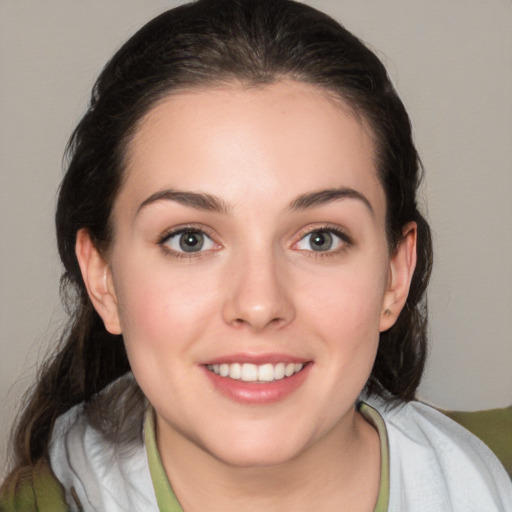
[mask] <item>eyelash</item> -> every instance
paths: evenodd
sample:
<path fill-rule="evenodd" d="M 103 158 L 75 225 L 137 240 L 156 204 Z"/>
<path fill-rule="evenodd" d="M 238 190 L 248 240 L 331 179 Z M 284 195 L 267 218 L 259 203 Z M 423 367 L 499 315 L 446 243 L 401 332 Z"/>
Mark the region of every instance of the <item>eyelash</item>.
<path fill-rule="evenodd" d="M 186 233 L 203 235 L 218 247 L 220 247 L 209 233 L 202 227 L 191 225 L 168 229 L 158 237 L 156 244 L 161 248 L 165 255 L 174 258 L 188 260 L 204 256 L 204 253 L 217 250 L 213 249 L 201 250 L 194 252 L 179 251 L 171 248 L 166 244 L 172 238 Z M 340 239 L 341 247 L 333 249 L 328 249 L 324 251 L 317 251 L 305 249 L 295 249 L 311 257 L 316 258 L 332 257 L 346 250 L 353 245 L 353 239 L 337 226 L 329 225 L 321 225 L 306 229 L 300 233 L 298 240 L 291 245 L 293 249 L 308 236 L 317 233 L 328 233 Z"/>
<path fill-rule="evenodd" d="M 297 250 L 302 251 L 310 257 L 317 258 L 323 258 L 336 256 L 340 253 L 345 251 L 349 248 L 354 245 L 353 239 L 345 232 L 337 226 L 327 224 L 305 229 L 300 235 L 298 241 L 293 244 L 294 248 L 296 246 L 308 236 L 314 233 L 328 233 L 335 236 L 340 239 L 341 247 L 324 251 L 319 251 L 300 249 Z"/>
<path fill-rule="evenodd" d="M 214 240 L 212 236 L 202 227 L 191 225 L 184 226 L 170 229 L 161 234 L 155 243 L 161 248 L 165 255 L 174 258 L 188 260 L 204 256 L 204 253 L 216 249 L 201 250 L 194 252 L 177 251 L 166 245 L 170 239 L 186 233 L 197 234 L 207 237 L 216 247 L 220 246 Z"/>

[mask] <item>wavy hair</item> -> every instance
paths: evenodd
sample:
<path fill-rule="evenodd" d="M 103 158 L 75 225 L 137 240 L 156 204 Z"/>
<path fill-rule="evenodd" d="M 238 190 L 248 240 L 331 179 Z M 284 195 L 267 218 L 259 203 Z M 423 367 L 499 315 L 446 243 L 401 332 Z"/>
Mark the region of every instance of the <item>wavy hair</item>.
<path fill-rule="evenodd" d="M 14 433 L 14 453 L 18 472 L 46 457 L 52 428 L 56 418 L 78 403 L 85 402 L 92 418 L 103 415 L 99 392 L 130 369 L 122 338 L 108 333 L 89 300 L 75 254 L 76 231 L 85 228 L 100 251 L 108 250 L 112 237 L 111 211 L 122 182 L 128 146 L 142 119 L 158 102 L 173 92 L 237 81 L 244 85 L 258 86 L 288 79 L 314 84 L 341 99 L 370 126 L 374 139 L 377 171 L 386 196 L 387 210 L 386 226 L 390 253 L 394 251 L 401 240 L 403 227 L 413 220 L 418 226 L 418 258 L 407 303 L 394 326 L 381 334 L 377 356 L 366 389 L 390 400 L 407 401 L 413 398 L 420 381 L 426 357 L 426 310 L 425 291 L 432 266 L 432 247 L 429 226 L 418 209 L 416 195 L 423 171 L 412 139 L 410 120 L 381 62 L 361 41 L 328 16 L 306 5 L 288 0 L 199 0 L 165 12 L 148 23 L 126 42 L 105 67 L 94 86 L 88 110 L 74 131 L 67 148 L 68 168 L 60 188 L 56 217 L 58 248 L 65 269 L 62 279 L 62 293 L 70 314 L 69 324 L 54 355 L 43 366 Z M 125 413 L 143 401 L 140 391 L 132 388 L 131 400 L 121 402 Z"/>

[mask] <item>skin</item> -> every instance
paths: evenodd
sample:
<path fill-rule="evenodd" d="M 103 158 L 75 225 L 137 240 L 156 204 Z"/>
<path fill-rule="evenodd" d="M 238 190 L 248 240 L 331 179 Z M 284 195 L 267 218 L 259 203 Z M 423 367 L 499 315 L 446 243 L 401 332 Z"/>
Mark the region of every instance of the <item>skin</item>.
<path fill-rule="evenodd" d="M 158 445 L 166 471 L 184 510 L 330 510 L 343 503 L 347 510 L 372 510 L 378 493 L 380 460 L 378 434 L 353 407 L 371 372 L 381 332 L 392 326 L 405 302 L 415 262 L 416 226 L 405 226 L 403 241 L 390 257 L 385 231 L 386 198 L 376 172 L 371 134 L 365 124 L 342 103 L 314 86 L 287 81 L 251 89 L 235 85 L 175 93 L 150 111 L 131 142 L 125 181 L 113 208 L 114 242 L 106 258 L 96 251 L 85 230 L 78 233 L 77 254 L 90 296 L 110 332 L 123 334 L 133 373 L 156 412 Z M 281 354 L 308 362 L 306 376 L 298 388 L 271 403 L 242 403 L 220 392 L 212 384 L 205 364 L 237 353 L 248 357 Z M 185 226 L 206 232 L 204 249 L 191 255 L 180 251 L 179 236 L 164 239 L 171 231 Z M 206 194 L 217 197 L 219 212 L 188 202 L 160 193 L 170 190 Z M 341 188 L 354 193 L 297 209 L 296 199 L 306 194 Z M 337 229 L 332 250 L 314 251 L 309 231 Z"/>

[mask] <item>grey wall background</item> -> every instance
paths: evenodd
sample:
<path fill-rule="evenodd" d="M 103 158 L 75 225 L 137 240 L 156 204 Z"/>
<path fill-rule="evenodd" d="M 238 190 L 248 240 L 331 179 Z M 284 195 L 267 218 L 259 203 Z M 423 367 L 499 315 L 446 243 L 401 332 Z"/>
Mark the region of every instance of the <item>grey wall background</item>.
<path fill-rule="evenodd" d="M 512 0 L 386 0 L 313 0 L 307 2 L 332 14 L 373 47 L 385 63 L 412 119 L 416 140 L 427 174 L 424 191 L 435 239 L 435 269 L 430 290 L 431 348 L 428 370 L 421 388 L 421 398 L 442 407 L 471 410 L 512 404 Z M 1 260 L 0 269 L 0 475 L 3 466 L 8 431 L 22 392 L 33 380 L 36 365 L 51 347 L 64 319 L 58 296 L 59 267 L 53 230 L 53 216 L 56 191 L 62 175 L 61 157 L 69 134 L 85 109 L 92 83 L 106 61 L 127 37 L 151 17 L 180 2 L 159 0 L 88 0 L 76 3 L 65 0 L 0 0 L 0 228 Z"/>

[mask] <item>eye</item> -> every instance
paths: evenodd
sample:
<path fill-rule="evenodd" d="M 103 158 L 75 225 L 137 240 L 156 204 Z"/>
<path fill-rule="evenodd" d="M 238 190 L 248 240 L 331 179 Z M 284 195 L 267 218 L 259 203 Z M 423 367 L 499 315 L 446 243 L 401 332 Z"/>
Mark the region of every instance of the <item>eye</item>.
<path fill-rule="evenodd" d="M 201 231 L 196 229 L 182 229 L 164 236 L 160 243 L 162 245 L 174 252 L 181 253 L 196 253 L 213 249 L 217 246 L 215 243 L 208 235 Z"/>
<path fill-rule="evenodd" d="M 325 229 L 317 229 L 308 233 L 301 238 L 294 248 L 301 250 L 319 252 L 335 251 L 345 246 L 350 244 L 349 238 L 343 233 L 337 230 L 324 228 Z"/>

